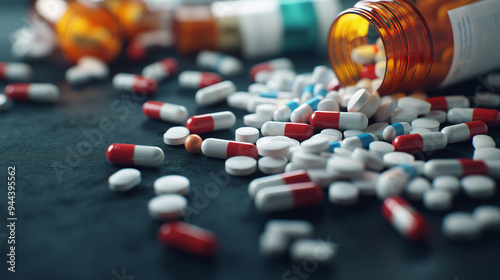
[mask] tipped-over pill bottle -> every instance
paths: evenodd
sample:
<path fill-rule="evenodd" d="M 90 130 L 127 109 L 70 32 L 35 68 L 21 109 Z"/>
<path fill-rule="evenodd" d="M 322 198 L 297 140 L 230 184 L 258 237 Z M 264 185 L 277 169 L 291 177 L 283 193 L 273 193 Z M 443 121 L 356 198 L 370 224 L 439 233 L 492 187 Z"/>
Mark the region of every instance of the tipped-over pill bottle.
<path fill-rule="evenodd" d="M 76 63 L 79 58 L 86 56 L 92 56 L 100 59 L 106 62 L 112 62 L 119 56 L 123 42 L 122 32 L 117 22 L 111 14 L 105 8 L 90 1 L 64 0 L 37 0 L 33 2 L 33 9 L 34 15 L 40 17 L 51 25 L 54 31 L 58 45 L 63 55 L 72 63 Z"/>
<path fill-rule="evenodd" d="M 441 1 L 427 0 L 372 0 L 358 2 L 355 6 L 340 13 L 331 27 L 328 42 L 328 51 L 331 64 L 342 85 L 353 85 L 360 79 L 364 64 L 352 62 L 352 51 L 357 47 L 371 44 L 385 55 L 385 74 L 378 90 L 381 95 L 397 91 L 410 92 L 419 89 L 430 90 L 454 84 L 477 76 L 500 67 L 500 14 L 500 2 L 496 0 L 475 1 L 471 0 L 445 0 Z M 383 44 L 373 44 L 378 36 Z"/>
<path fill-rule="evenodd" d="M 283 53 L 314 52 L 321 49 L 325 50 L 328 31 L 333 21 L 332 14 L 336 14 L 342 9 L 339 0 L 260 0 L 248 1 L 243 0 L 239 1 L 217 1 L 207 5 L 184 5 L 175 12 L 173 26 L 177 50 L 181 53 L 191 53 L 207 49 L 241 54 L 245 57 L 249 58 L 278 55 Z"/>

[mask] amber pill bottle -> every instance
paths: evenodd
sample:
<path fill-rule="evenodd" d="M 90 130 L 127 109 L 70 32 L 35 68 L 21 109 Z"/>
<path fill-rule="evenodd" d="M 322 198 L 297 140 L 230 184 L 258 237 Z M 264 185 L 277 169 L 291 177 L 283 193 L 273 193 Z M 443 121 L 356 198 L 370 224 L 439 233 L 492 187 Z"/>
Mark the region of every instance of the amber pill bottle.
<path fill-rule="evenodd" d="M 381 95 L 396 92 L 411 92 L 417 90 L 431 90 L 464 81 L 500 67 L 500 56 L 497 52 L 500 48 L 500 2 L 496 0 L 487 1 L 465 0 L 418 0 L 414 1 L 406 0 L 359 1 L 355 6 L 340 13 L 332 25 L 328 40 L 328 51 L 331 64 L 341 84 L 345 86 L 354 84 L 359 80 L 362 65 L 351 62 L 350 54 L 355 47 L 369 43 L 369 31 L 376 30 L 384 45 L 386 60 L 386 72 L 378 91 Z"/>
<path fill-rule="evenodd" d="M 123 36 L 122 31 L 114 17 L 103 7 L 89 1 L 63 0 L 37 0 L 33 2 L 32 10 L 34 15 L 38 16 L 47 22 L 53 29 L 57 40 L 57 44 L 65 58 L 72 63 L 76 63 L 78 59 L 84 56 L 91 56 L 96 57 L 108 63 L 113 62 L 120 54 L 123 43 Z"/>

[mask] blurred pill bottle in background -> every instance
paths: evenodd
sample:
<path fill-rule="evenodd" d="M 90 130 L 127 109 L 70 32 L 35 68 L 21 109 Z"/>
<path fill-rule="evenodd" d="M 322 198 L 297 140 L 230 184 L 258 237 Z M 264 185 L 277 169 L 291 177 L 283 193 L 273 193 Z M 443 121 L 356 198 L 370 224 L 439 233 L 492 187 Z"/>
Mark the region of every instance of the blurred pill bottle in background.
<path fill-rule="evenodd" d="M 121 51 L 123 43 L 123 33 L 118 23 L 111 13 L 101 6 L 95 3 L 88 1 L 66 0 L 34 0 L 32 7 L 31 12 L 47 22 L 53 28 L 59 49 L 67 60 L 72 63 L 76 63 L 79 58 L 85 56 L 91 56 L 96 57 L 106 62 L 111 63 L 117 58 Z"/>
<path fill-rule="evenodd" d="M 328 51 L 331 64 L 339 80 L 344 86 L 355 84 L 360 78 L 360 73 L 363 65 L 351 62 L 351 52 L 355 47 L 371 43 L 379 37 L 382 39 L 385 51 L 386 69 L 383 81 L 378 91 L 381 95 L 397 91 L 410 92 L 417 90 L 430 90 L 467 80 L 485 72 L 494 70 L 500 67 L 500 8 L 500 1 L 496 0 L 475 1 L 471 0 L 445 0 L 441 1 L 429 0 L 376 0 L 374 1 L 360 1 L 355 6 L 340 13 L 332 25 L 328 40 Z"/>
<path fill-rule="evenodd" d="M 286 53 L 309 52 L 315 52 L 319 50 L 325 50 L 328 31 L 333 21 L 332 15 L 336 15 L 340 11 L 341 7 L 338 0 L 242 0 L 238 1 L 217 1 L 208 5 L 186 5 L 179 8 L 173 16 L 173 29 L 177 51 L 183 54 L 192 53 L 207 49 L 239 54 L 246 58 L 269 57 Z"/>

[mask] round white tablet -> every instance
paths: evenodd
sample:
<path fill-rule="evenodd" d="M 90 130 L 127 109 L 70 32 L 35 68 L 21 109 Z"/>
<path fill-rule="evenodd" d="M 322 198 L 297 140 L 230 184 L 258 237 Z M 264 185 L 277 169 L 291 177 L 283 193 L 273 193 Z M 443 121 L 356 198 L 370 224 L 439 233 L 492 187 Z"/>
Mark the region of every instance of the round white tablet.
<path fill-rule="evenodd" d="M 256 143 L 256 142 L 259 138 L 259 130 L 253 127 L 239 127 L 235 132 L 235 140 L 237 141 L 251 143 Z"/>
<path fill-rule="evenodd" d="M 274 137 L 264 137 L 259 139 L 256 143 L 259 155 L 263 156 L 276 157 L 283 157 L 288 155 L 291 142 L 288 137 L 283 137 L 278 136 Z"/>
<path fill-rule="evenodd" d="M 380 173 L 377 172 L 367 171 L 363 173 L 363 176 L 356 178 L 352 180 L 352 184 L 358 189 L 361 195 L 366 195 L 371 196 L 375 195 L 376 184 L 377 184 Z"/>
<path fill-rule="evenodd" d="M 328 161 L 327 166 L 327 170 L 334 173 L 338 175 L 342 178 L 350 179 L 354 178 L 358 178 L 363 175 L 364 169 L 364 164 L 361 162 L 353 159 L 343 158 L 332 158 Z"/>
<path fill-rule="evenodd" d="M 190 130 L 185 127 L 181 126 L 174 126 L 176 127 L 172 127 L 167 130 L 163 137 L 164 141 L 165 144 L 170 145 L 183 145 L 186 139 L 190 134 Z"/>
<path fill-rule="evenodd" d="M 313 153 L 319 153 L 324 151 L 328 151 L 329 145 L 328 139 L 320 137 L 316 137 L 318 138 L 311 138 L 307 140 L 304 141 L 300 144 L 304 152 Z"/>
<path fill-rule="evenodd" d="M 189 179 L 183 176 L 177 175 L 170 175 L 164 176 L 159 178 L 155 180 L 154 185 L 154 191 L 156 195 L 169 194 L 174 194 L 185 195 L 189 193 L 190 187 L 190 183 Z"/>
<path fill-rule="evenodd" d="M 475 149 L 486 148 L 495 148 L 496 146 L 496 144 L 491 136 L 481 134 L 479 135 L 475 135 L 472 139 L 472 143 Z"/>
<path fill-rule="evenodd" d="M 374 141 L 369 144 L 369 151 L 376 154 L 377 155 L 381 158 L 383 158 L 385 154 L 387 154 L 395 151 L 395 148 L 389 143 L 382 141 Z"/>
<path fill-rule="evenodd" d="M 141 173 L 139 170 L 132 168 L 125 168 L 116 172 L 109 177 L 108 181 L 110 190 L 118 192 L 124 192 L 129 190 L 140 184 L 141 180 Z"/>
<path fill-rule="evenodd" d="M 430 210 L 441 211 L 449 210 L 451 208 L 452 204 L 453 196 L 449 191 L 430 189 L 425 192 L 423 196 L 423 201 L 424 207 Z"/>
<path fill-rule="evenodd" d="M 377 155 L 366 150 L 361 148 L 355 148 L 351 155 L 351 158 L 359 161 L 363 162 L 366 168 L 367 169 L 376 171 L 380 171 L 384 168 L 384 164 L 382 159 Z"/>
<path fill-rule="evenodd" d="M 439 122 L 439 123 L 443 123 L 446 122 L 446 113 L 445 111 L 437 110 L 431 110 L 427 115 L 426 113 L 425 118 L 429 119 L 433 119 Z"/>
<path fill-rule="evenodd" d="M 497 206 L 487 205 L 476 207 L 472 213 L 474 219 L 482 230 L 491 230 L 500 231 L 500 207 Z"/>
<path fill-rule="evenodd" d="M 499 160 L 500 158 L 500 150 L 499 148 L 489 147 L 485 147 L 487 148 L 482 148 L 474 150 L 473 157 L 474 160 Z"/>
<path fill-rule="evenodd" d="M 407 164 L 412 165 L 415 160 L 414 156 L 408 153 L 402 152 L 392 152 L 384 155 L 383 158 L 384 165 L 389 168 L 398 165 L 403 164 Z"/>
<path fill-rule="evenodd" d="M 330 135 L 326 134 L 322 134 L 320 133 L 312 136 L 309 140 L 312 139 L 316 139 L 321 138 L 326 140 L 328 142 L 326 143 L 334 142 L 338 141 L 337 137 Z"/>
<path fill-rule="evenodd" d="M 416 129 L 412 129 L 409 133 L 410 134 L 420 134 L 420 135 L 429 133 L 433 132 L 431 130 L 424 128 L 414 128 Z"/>
<path fill-rule="evenodd" d="M 437 120 L 426 118 L 420 118 L 413 120 L 411 123 L 412 129 L 429 129 L 429 130 L 434 132 L 439 131 L 440 122 L 437 121 Z"/>
<path fill-rule="evenodd" d="M 329 190 L 329 199 L 333 204 L 344 205 L 350 205 L 355 204 L 358 200 L 359 194 L 359 190 L 351 183 L 338 181 L 340 182 L 335 182 L 330 185 Z"/>
<path fill-rule="evenodd" d="M 299 166 L 294 165 L 292 162 L 289 162 L 285 167 L 284 173 L 285 172 L 289 172 L 299 170 L 305 169 Z"/>
<path fill-rule="evenodd" d="M 347 158 L 350 158 L 352 154 L 352 151 L 347 149 L 338 147 L 334 149 L 334 155 Z"/>
<path fill-rule="evenodd" d="M 299 168 L 307 169 L 324 168 L 326 165 L 327 159 L 321 156 L 314 154 L 308 153 L 301 151 L 297 151 L 299 152 L 294 152 L 292 156 L 292 161 L 296 167 L 301 167 Z"/>
<path fill-rule="evenodd" d="M 261 172 L 265 174 L 276 174 L 281 173 L 284 171 L 286 164 L 287 166 L 288 161 L 286 157 L 277 158 L 269 157 L 263 157 L 258 160 L 258 167 Z"/>
<path fill-rule="evenodd" d="M 339 111 L 339 105 L 335 100 L 329 99 L 322 99 L 324 100 L 320 101 L 317 107 L 317 110 L 322 111 Z"/>
<path fill-rule="evenodd" d="M 252 174 L 256 172 L 257 166 L 257 162 L 254 158 L 245 156 L 237 156 L 229 158 L 225 162 L 225 169 L 228 174 L 235 176 L 247 176 Z"/>
<path fill-rule="evenodd" d="M 478 223 L 474 219 L 471 214 L 464 212 L 454 212 L 446 215 L 443 219 L 442 229 L 445 237 L 455 240 L 476 240 L 480 235 L 480 229 Z"/>
<path fill-rule="evenodd" d="M 321 134 L 325 134 L 330 135 L 336 137 L 336 140 L 335 140 L 331 142 L 337 141 L 341 141 L 342 139 L 342 132 L 338 130 L 334 129 L 324 129 L 319 133 Z"/>
<path fill-rule="evenodd" d="M 155 197 L 149 200 L 148 205 L 149 215 L 153 218 L 162 220 L 178 218 L 182 216 L 183 212 L 187 206 L 187 199 L 181 195 L 175 194 L 163 194 Z"/>
<path fill-rule="evenodd" d="M 446 175 L 442 175 L 437 177 L 433 179 L 432 184 L 433 188 L 435 189 L 447 191 L 451 192 L 453 195 L 457 195 L 460 191 L 460 183 L 458 178 L 453 176 Z"/>
<path fill-rule="evenodd" d="M 479 175 L 470 175 L 462 178 L 460 183 L 466 195 L 472 198 L 488 198 L 493 196 L 495 192 L 496 188 L 496 182 L 491 178 L 487 176 Z"/>
<path fill-rule="evenodd" d="M 409 182 L 409 183 L 406 188 L 405 192 L 407 197 L 413 200 L 421 200 L 425 192 L 431 189 L 431 184 L 426 178 L 420 177 L 418 177 Z"/>
<path fill-rule="evenodd" d="M 246 110 L 248 99 L 253 97 L 248 93 L 246 92 L 235 92 L 227 97 L 227 102 L 230 107 L 243 110 Z"/>
<path fill-rule="evenodd" d="M 431 104 L 427 101 L 412 97 L 405 97 L 398 99 L 397 106 L 407 111 L 417 115 L 427 114 L 429 113 L 431 108 Z"/>
<path fill-rule="evenodd" d="M 360 130 L 348 129 L 350 130 L 345 130 L 343 134 L 345 140 L 346 137 L 347 138 L 362 134 L 364 133 L 364 132 Z"/>

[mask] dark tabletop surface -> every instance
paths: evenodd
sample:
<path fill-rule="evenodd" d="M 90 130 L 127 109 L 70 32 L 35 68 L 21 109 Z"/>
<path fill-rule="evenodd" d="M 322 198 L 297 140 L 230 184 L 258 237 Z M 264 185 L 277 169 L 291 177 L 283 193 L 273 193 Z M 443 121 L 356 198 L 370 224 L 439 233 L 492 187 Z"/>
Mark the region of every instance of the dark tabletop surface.
<path fill-rule="evenodd" d="M 0 214 L 0 263 L 0 279 L 207 279 L 481 279 L 500 279 L 500 235 L 488 234 L 476 242 L 463 244 L 448 241 L 442 236 L 441 223 L 444 214 L 423 209 L 421 203 L 411 203 L 429 219 L 433 235 L 425 245 L 406 242 L 381 216 L 380 201 L 373 197 L 364 197 L 354 207 L 337 207 L 325 200 L 318 206 L 298 211 L 268 215 L 257 211 L 247 193 L 247 184 L 253 179 L 264 175 L 259 172 L 247 178 L 231 177 L 224 172 L 224 161 L 187 153 L 183 147 L 166 146 L 161 136 L 172 125 L 148 119 L 141 112 L 143 100 L 132 100 L 129 94 L 113 91 L 109 81 L 74 89 L 64 81 L 64 72 L 68 66 L 45 62 L 32 63 L 35 82 L 51 82 L 59 85 L 64 98 L 58 105 L 17 104 L 1 114 L 0 155 Z M 179 174 L 190 178 L 192 191 L 187 198 L 192 211 L 189 222 L 212 231 L 220 238 L 220 251 L 214 260 L 207 261 L 169 250 L 158 242 L 156 236 L 160 223 L 151 219 L 147 212 L 147 201 L 154 196 L 152 185 L 156 178 L 169 174 Z M 330 268 L 319 268 L 309 272 L 295 266 L 287 259 L 269 260 L 258 253 L 258 237 L 270 218 L 306 219 L 315 225 L 315 238 L 327 239 L 340 245 L 335 265 Z M 105 158 L 106 147 L 115 142 L 160 146 L 166 154 L 165 162 L 159 168 L 140 168 L 144 179 L 138 188 L 124 194 L 111 193 L 107 184 L 108 177 L 122 167 L 111 165 Z M 7 272 L 7 177 L 7 166 L 16 166 L 16 273 Z M 179 90 L 175 77 L 162 84 L 154 97 L 148 99 L 186 105 L 191 115 L 230 109 L 225 104 L 199 109 L 194 102 L 194 91 Z M 0 7 L 0 61 L 15 61 L 10 55 L 8 34 L 23 24 L 24 6 L 4 3 Z M 175 53 L 163 50 L 150 55 L 144 63 L 129 63 L 121 60 L 112 66 L 112 74 L 119 72 L 139 73 L 144 65 Z M 452 145 L 425 158 L 449 158 L 472 157 L 473 149 L 470 141 Z M 297 72 L 310 72 L 317 65 L 329 65 L 325 57 L 299 55 L 290 57 L 295 63 Z M 500 204 L 498 192 L 492 200 L 470 200 L 462 194 L 454 200 L 453 211 L 469 211 L 481 204 Z M 437 93 L 472 95 L 478 82 L 474 80 Z M 205 134 L 202 137 L 233 138 L 235 128 L 242 126 L 243 111 L 233 110 L 239 119 L 234 129 Z M 245 63 L 245 73 L 232 79 L 240 90 L 245 90 L 250 82 L 246 75 L 254 61 Z M 181 70 L 197 70 L 193 57 L 179 57 Z M 497 127 L 489 132 L 500 144 L 500 134 Z M 101 122 L 110 124 L 109 128 L 98 130 Z"/>

